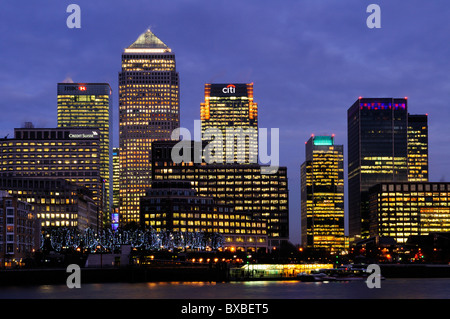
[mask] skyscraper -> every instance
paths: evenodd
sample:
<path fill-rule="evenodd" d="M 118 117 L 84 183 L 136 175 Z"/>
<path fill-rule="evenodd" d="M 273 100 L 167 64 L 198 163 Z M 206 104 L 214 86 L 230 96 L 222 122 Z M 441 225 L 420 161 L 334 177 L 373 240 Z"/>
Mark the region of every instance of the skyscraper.
<path fill-rule="evenodd" d="M 408 180 L 411 182 L 427 182 L 429 177 L 428 166 L 428 115 L 408 115 Z"/>
<path fill-rule="evenodd" d="M 205 100 L 201 105 L 201 115 L 202 141 L 209 141 L 217 153 L 213 154 L 216 163 L 257 163 L 258 149 L 258 123 L 257 104 L 253 99 L 253 83 L 247 84 L 205 84 Z"/>
<path fill-rule="evenodd" d="M 104 222 L 110 221 L 110 213 L 112 205 L 112 159 L 111 155 L 112 147 L 112 91 L 110 85 L 106 83 L 58 83 L 57 88 L 57 113 L 58 127 L 78 127 L 98 129 L 100 133 L 100 177 L 103 179 L 105 188 L 102 206 L 104 213 Z"/>
<path fill-rule="evenodd" d="M 120 194 L 119 190 L 120 180 L 120 173 L 119 152 L 119 148 L 115 147 L 112 154 L 113 170 L 113 180 L 112 184 L 113 194 L 113 201 L 111 217 L 111 226 L 114 231 L 119 227 L 119 202 Z"/>
<path fill-rule="evenodd" d="M 179 77 L 176 69 L 175 56 L 171 49 L 151 32 L 148 30 L 139 36 L 135 42 L 125 49 L 122 55 L 122 69 L 119 75 L 119 139 L 121 176 L 120 177 L 120 211 L 122 223 L 139 222 L 139 208 L 140 198 L 150 186 L 151 178 L 151 142 L 159 140 L 170 140 L 172 131 L 179 126 Z"/>
<path fill-rule="evenodd" d="M 408 182 L 408 121 L 407 98 L 359 98 L 348 110 L 348 188 L 349 210 L 349 236 L 361 235 L 363 239 L 369 235 L 369 203 L 368 192 L 369 188 L 382 182 Z"/>
<path fill-rule="evenodd" d="M 305 161 L 301 166 L 301 211 L 302 245 L 310 248 L 319 249 L 340 251 L 345 249 L 346 242 L 344 228 L 344 183 L 343 160 L 343 146 L 334 144 L 334 136 L 313 136 L 306 142 L 305 149 Z"/>
<path fill-rule="evenodd" d="M 119 194 L 120 174 L 119 153 L 119 148 L 113 148 L 112 158 L 113 164 L 113 184 L 112 182 L 113 188 L 112 186 L 113 192 L 113 207 L 118 208 L 119 206 L 119 198 L 120 198 Z"/>

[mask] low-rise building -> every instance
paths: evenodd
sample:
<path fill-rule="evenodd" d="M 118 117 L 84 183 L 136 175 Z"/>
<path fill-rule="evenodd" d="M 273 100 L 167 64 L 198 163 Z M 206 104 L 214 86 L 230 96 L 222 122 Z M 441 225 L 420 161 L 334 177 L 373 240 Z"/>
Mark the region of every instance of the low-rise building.
<path fill-rule="evenodd" d="M 43 229 L 50 227 L 60 227 L 77 228 L 82 231 L 89 227 L 95 229 L 99 226 L 100 216 L 97 204 L 92 197 L 92 193 L 88 188 L 71 183 L 64 179 L 31 178 L 9 177 L 0 177 L 0 190 L 6 191 L 11 195 L 16 197 L 21 201 L 26 202 L 32 205 L 31 209 L 38 219 L 40 224 Z"/>
<path fill-rule="evenodd" d="M 450 183 L 440 182 L 399 182 L 397 183 L 382 183 L 371 188 L 370 193 L 370 236 L 391 237 L 395 239 L 399 244 L 406 243 L 410 236 L 420 236 L 432 233 L 450 232 Z"/>
<path fill-rule="evenodd" d="M 15 196 L 13 196 L 4 191 L 0 191 L 0 259 L 2 267 L 10 267 L 19 266 L 23 264 L 26 258 L 31 258 L 33 253 L 39 248 L 40 242 L 40 224 L 32 208 L 32 204 L 20 200 Z"/>
<path fill-rule="evenodd" d="M 210 196 L 199 196 L 192 186 L 190 181 L 172 180 L 152 181 L 152 186 L 147 192 L 146 196 L 141 198 L 140 219 L 142 228 L 153 228 L 156 232 L 166 231 L 186 233 L 221 234 L 224 240 L 223 246 L 233 248 L 237 250 L 267 250 L 268 244 L 267 225 L 265 221 L 254 219 L 250 213 L 244 213 L 235 211 L 233 206 L 219 203 L 216 199 Z"/>

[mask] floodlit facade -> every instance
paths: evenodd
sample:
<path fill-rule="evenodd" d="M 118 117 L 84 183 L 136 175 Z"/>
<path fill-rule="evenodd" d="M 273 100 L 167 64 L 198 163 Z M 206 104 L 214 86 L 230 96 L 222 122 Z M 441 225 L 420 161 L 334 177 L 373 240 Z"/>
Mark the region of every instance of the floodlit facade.
<path fill-rule="evenodd" d="M 334 136 L 313 136 L 305 143 L 305 150 L 306 160 L 301 166 L 301 210 L 302 244 L 309 248 L 340 252 L 346 249 L 346 239 L 344 229 L 344 191 L 343 146 L 334 144 Z"/>
<path fill-rule="evenodd" d="M 258 153 L 258 107 L 253 98 L 253 83 L 244 84 L 240 83 L 233 84 L 206 84 L 205 87 L 204 101 L 201 105 L 200 111 L 201 119 L 202 141 L 209 142 L 214 150 L 214 154 L 211 154 L 211 159 L 208 163 L 214 162 L 219 164 L 232 163 L 257 163 Z"/>
<path fill-rule="evenodd" d="M 151 143 L 160 140 L 170 140 L 172 131 L 179 127 L 179 77 L 176 68 L 175 55 L 172 50 L 149 30 L 139 36 L 135 42 L 125 49 L 122 55 L 122 69 L 119 75 L 119 142 L 120 154 L 119 159 L 121 172 L 120 177 L 120 191 L 119 207 L 121 223 L 139 222 L 139 213 L 140 197 L 144 195 L 146 190 L 150 186 L 151 176 Z"/>
<path fill-rule="evenodd" d="M 416 182 L 411 182 L 407 183 L 382 183 L 371 188 L 370 193 L 370 236 L 392 237 L 399 243 L 406 243 L 409 236 L 426 235 L 431 233 L 450 232 L 450 183 Z"/>
<path fill-rule="evenodd" d="M 57 113 L 58 127 L 64 128 L 77 127 L 98 129 L 100 134 L 100 153 L 99 157 L 100 169 L 100 176 L 103 180 L 105 190 L 103 200 L 104 222 L 109 223 L 112 204 L 112 160 L 111 156 L 112 146 L 112 91 L 109 83 L 58 83 L 57 90 L 57 103 L 58 109 Z"/>

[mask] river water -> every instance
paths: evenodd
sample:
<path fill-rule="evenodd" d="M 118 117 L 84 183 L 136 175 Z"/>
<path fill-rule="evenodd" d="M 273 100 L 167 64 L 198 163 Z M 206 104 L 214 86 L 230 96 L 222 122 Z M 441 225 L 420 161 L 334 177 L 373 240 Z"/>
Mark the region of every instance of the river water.
<path fill-rule="evenodd" d="M 0 287 L 0 299 L 135 299 L 240 299 L 244 300 L 265 299 L 450 299 L 450 278 L 436 278 L 422 279 L 411 278 L 391 279 L 381 280 L 381 288 L 369 288 L 364 281 L 340 282 L 322 282 L 274 281 L 229 282 L 225 283 L 193 282 L 121 283 L 81 284 L 81 288 L 74 288 L 70 289 L 65 285 L 16 286 L 12 287 Z"/>

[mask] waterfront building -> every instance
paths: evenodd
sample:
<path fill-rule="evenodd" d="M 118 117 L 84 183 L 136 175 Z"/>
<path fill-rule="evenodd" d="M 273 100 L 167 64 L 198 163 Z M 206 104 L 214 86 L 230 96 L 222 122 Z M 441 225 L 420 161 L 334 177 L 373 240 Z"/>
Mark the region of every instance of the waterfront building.
<path fill-rule="evenodd" d="M 408 180 L 411 182 L 428 182 L 429 173 L 428 164 L 428 115 L 408 115 Z"/>
<path fill-rule="evenodd" d="M 313 136 L 305 143 L 305 161 L 301 166 L 301 212 L 302 244 L 308 248 L 319 249 L 338 252 L 346 249 L 346 238 L 344 230 L 344 185 L 343 152 L 343 145 L 336 145 L 334 141 L 334 136 Z"/>
<path fill-rule="evenodd" d="M 119 140 L 120 154 L 119 159 L 121 172 L 119 185 L 120 191 L 119 207 L 121 223 L 139 222 L 139 213 L 140 198 L 150 186 L 151 178 L 151 148 L 152 142 L 160 140 L 170 140 L 173 130 L 179 127 L 179 77 L 176 68 L 175 55 L 170 48 L 149 30 L 139 36 L 135 42 L 125 49 L 122 55 L 122 69 L 119 75 Z"/>
<path fill-rule="evenodd" d="M 397 183 L 381 183 L 371 188 L 369 197 L 370 201 L 370 236 L 391 237 L 395 239 L 397 243 L 406 243 L 410 236 L 424 236 L 433 233 L 450 232 L 450 183 L 440 182 L 401 182 Z"/>
<path fill-rule="evenodd" d="M 175 233 L 201 233 L 206 236 L 216 234 L 223 236 L 223 247 L 238 250 L 266 251 L 268 243 L 266 222 L 253 219 L 250 213 L 235 212 L 233 205 L 221 204 L 214 197 L 198 195 L 189 180 L 160 180 L 152 182 L 151 188 L 147 191 L 146 196 L 141 197 L 141 212 L 140 221 L 143 228 L 151 228 L 158 232 L 169 231 Z"/>
<path fill-rule="evenodd" d="M 16 197 L 11 195 L 4 191 L 0 191 L 0 264 L 4 267 L 11 267 L 23 265 L 26 258 L 30 258 L 35 251 L 39 248 L 40 240 L 40 225 L 30 203 L 20 200 Z"/>
<path fill-rule="evenodd" d="M 257 163 L 258 153 L 258 107 L 253 97 L 253 83 L 235 83 L 233 84 L 205 84 L 204 102 L 201 103 L 200 113 L 201 119 L 202 141 L 211 143 L 211 147 L 214 147 L 214 151 L 220 153 L 213 156 L 217 163 Z"/>
<path fill-rule="evenodd" d="M 99 159 L 100 147 L 99 130 L 84 128 L 15 128 L 14 133 L 14 138 L 6 138 L 0 139 L 0 177 L 20 177 L 32 180 L 36 178 L 45 179 L 64 179 L 78 185 L 87 187 L 91 191 L 91 196 L 99 210 L 100 220 L 103 221 L 103 204 L 104 184 L 100 174 L 100 163 Z"/>
<path fill-rule="evenodd" d="M 201 142 L 188 142 L 184 151 L 190 153 L 191 159 L 177 163 L 172 159 L 172 151 L 178 142 L 174 141 L 153 142 L 152 159 L 152 181 L 159 181 L 172 179 L 177 180 L 186 180 L 191 181 L 194 188 L 199 196 L 208 196 L 213 197 L 220 203 L 233 206 L 235 214 L 250 214 L 252 219 L 267 222 L 268 248 L 278 247 L 289 239 L 289 223 L 287 167 L 281 167 L 273 174 L 263 174 L 264 165 L 254 164 L 208 164 L 200 159 L 194 159 L 194 153 L 205 144 Z"/>
<path fill-rule="evenodd" d="M 38 219 L 40 227 L 44 229 L 59 227 L 75 228 L 83 232 L 87 228 L 98 230 L 101 223 L 101 216 L 97 204 L 92 198 L 92 193 L 88 188 L 70 182 L 64 179 L 56 179 L 37 177 L 0 177 L 0 189 L 7 192 L 21 201 L 29 203 L 34 216 Z"/>
<path fill-rule="evenodd" d="M 103 200 L 104 222 L 109 223 L 113 197 L 112 190 L 112 160 L 111 156 L 112 148 L 112 91 L 109 83 L 58 83 L 57 88 L 57 117 L 58 127 L 63 128 L 78 127 L 96 129 L 99 131 L 100 146 L 99 158 L 100 176 L 103 180 L 105 190 Z"/>

